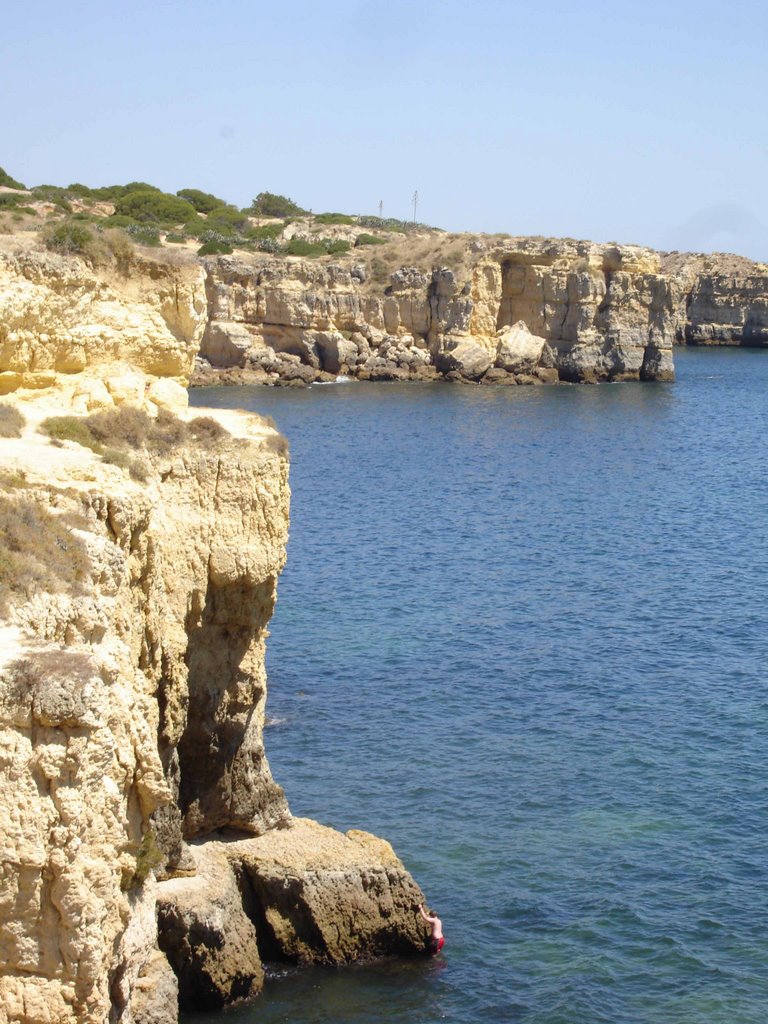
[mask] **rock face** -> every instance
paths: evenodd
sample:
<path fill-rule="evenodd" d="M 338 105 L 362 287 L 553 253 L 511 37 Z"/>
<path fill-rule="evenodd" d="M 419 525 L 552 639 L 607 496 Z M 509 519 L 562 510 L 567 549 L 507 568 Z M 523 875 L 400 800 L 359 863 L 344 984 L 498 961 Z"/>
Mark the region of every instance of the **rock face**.
<path fill-rule="evenodd" d="M 316 372 L 353 374 L 361 379 L 432 379 L 436 373 L 478 382 L 492 369 L 530 379 L 551 380 L 582 381 L 637 379 L 673 379 L 672 350 L 676 326 L 673 290 L 661 272 L 658 254 L 637 247 L 520 239 L 489 248 L 477 246 L 469 266 L 459 274 L 444 266 L 429 273 L 407 266 L 393 272 L 383 295 L 376 295 L 358 267 L 298 260 L 226 257 L 207 261 L 209 316 L 200 353 L 213 367 L 240 367 L 281 379 L 294 359 Z M 534 354 L 534 343 L 527 343 L 523 360 L 512 357 L 510 345 L 519 344 L 523 333 L 543 341 Z M 509 342 L 512 327 L 518 328 L 515 342 Z"/>
<path fill-rule="evenodd" d="M 768 274 L 740 277 L 706 274 L 698 277 L 687 301 L 684 339 L 689 345 L 738 345 L 752 347 L 768 346 Z"/>
<path fill-rule="evenodd" d="M 177 1006 L 221 1006 L 259 992 L 265 956 L 339 962 L 375 954 L 416 951 L 413 904 L 424 898 L 384 842 L 338 836 L 317 845 L 332 851 L 317 868 L 311 839 L 300 844 L 305 864 L 284 843 L 295 831 L 284 793 L 272 778 L 263 743 L 265 691 L 264 644 L 287 540 L 289 491 L 286 446 L 273 429 L 255 417 L 231 411 L 215 414 L 227 433 L 215 441 L 179 440 L 170 450 L 143 450 L 143 480 L 70 440 L 54 446 L 36 429 L 41 417 L 78 408 L 82 388 L 106 402 L 143 395 L 146 410 L 156 412 L 164 381 L 142 377 L 138 391 L 107 387 L 135 371 L 103 364 L 76 386 L 14 391 L 13 402 L 28 421 L 20 439 L 0 438 L 0 511 L 6 524 L 32 524 L 15 547 L 0 547 L 0 605 L 4 610 L 0 664 L 0 1018 L 1 1024 L 155 1024 L 177 1020 Z M 280 946 L 263 925 L 271 911 L 265 894 L 281 887 L 307 896 L 294 901 L 272 897 L 284 931 L 297 938 Z M 36 575 L 34 586 L 7 574 L 21 557 Z M 217 841 L 221 829 L 242 840 L 228 845 Z M 310 822 L 294 833 L 314 836 Z"/>
<path fill-rule="evenodd" d="M 79 258 L 40 251 L 0 252 L 0 395 L 22 388 L 50 387 L 56 374 L 73 374 L 121 363 L 155 377 L 188 378 L 206 321 L 206 301 L 203 270 L 194 257 L 175 254 L 153 261 L 137 254 L 96 270 Z"/>
<path fill-rule="evenodd" d="M 665 272 L 669 275 L 676 298 L 676 342 L 694 345 L 724 345 L 758 347 L 768 345 L 768 266 L 725 254 L 702 255 L 690 254 L 667 254 L 662 261 Z"/>
<path fill-rule="evenodd" d="M 394 954 L 413 955 L 424 952 L 424 933 L 414 909 L 424 898 L 387 842 L 363 832 L 350 832 L 346 836 L 305 819 L 292 819 L 257 838 L 196 843 L 191 846 L 197 870 L 195 876 L 171 879 L 158 883 L 159 939 L 179 978 L 181 1009 L 215 1009 L 259 991 L 263 977 L 261 958 L 302 963 L 340 964 Z"/>

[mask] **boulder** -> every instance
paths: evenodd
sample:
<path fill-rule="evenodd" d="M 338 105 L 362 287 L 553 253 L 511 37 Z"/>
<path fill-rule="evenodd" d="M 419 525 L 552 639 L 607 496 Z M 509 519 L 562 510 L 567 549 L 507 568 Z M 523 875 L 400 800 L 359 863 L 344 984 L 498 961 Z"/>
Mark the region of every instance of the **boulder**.
<path fill-rule="evenodd" d="M 532 334 L 523 321 L 519 321 L 513 325 L 502 328 L 496 335 L 497 345 L 495 366 L 512 373 L 523 373 L 530 372 L 539 362 L 546 342 L 544 338 Z"/>
<path fill-rule="evenodd" d="M 194 877 L 174 878 L 157 884 L 158 944 L 166 955 L 178 979 L 180 1009 L 185 1010 L 213 1010 L 256 995 L 262 989 L 264 974 L 254 926 L 245 913 L 234 872 L 219 844 L 207 843 L 191 847 L 197 871 Z"/>
<path fill-rule="evenodd" d="M 210 321 L 206 327 L 201 344 L 200 355 L 205 358 L 214 366 L 223 368 L 234 367 L 241 367 L 245 365 L 247 355 L 254 345 L 254 338 L 243 323 L 232 321 Z"/>
<path fill-rule="evenodd" d="M 433 353 L 434 362 L 441 373 L 457 372 L 464 378 L 471 380 L 479 380 L 493 364 L 495 356 L 481 339 L 469 336 L 443 336 Z"/>
<path fill-rule="evenodd" d="M 355 365 L 358 359 L 358 348 L 354 341 L 346 338 L 339 331 L 315 332 L 315 343 L 320 356 L 322 367 L 324 371 L 335 375 L 340 373 L 342 366 L 350 367 Z"/>
<path fill-rule="evenodd" d="M 294 818 L 286 826 L 261 836 L 226 845 L 225 854 L 250 890 L 250 913 L 256 922 L 260 946 L 265 959 L 279 959 L 305 963 L 339 964 L 391 955 L 417 955 L 424 952 L 425 930 L 416 908 L 425 898 L 387 842 L 365 832 L 354 830 L 344 834 L 310 820 Z"/>

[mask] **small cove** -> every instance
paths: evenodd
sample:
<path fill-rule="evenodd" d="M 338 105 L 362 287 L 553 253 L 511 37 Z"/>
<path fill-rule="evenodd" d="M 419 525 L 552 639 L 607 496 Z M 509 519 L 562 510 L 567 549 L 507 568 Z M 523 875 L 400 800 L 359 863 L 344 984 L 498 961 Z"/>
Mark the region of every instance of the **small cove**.
<path fill-rule="evenodd" d="M 285 786 L 293 812 L 342 828 L 363 827 L 390 840 L 444 919 L 446 955 L 438 961 L 307 971 L 276 967 L 258 1004 L 227 1013 L 228 1022 L 508 1022 L 535 1024 L 763 1024 L 768 1000 L 768 915 L 764 908 L 768 692 L 765 677 L 768 617 L 768 495 L 764 441 L 768 424 L 768 353 L 738 350 L 677 351 L 677 383 L 498 389 L 441 385 L 332 384 L 309 389 L 209 388 L 191 391 L 192 404 L 246 408 L 271 415 L 291 442 L 292 520 L 289 554 L 268 644 L 270 689 L 266 745 L 275 777 Z"/>

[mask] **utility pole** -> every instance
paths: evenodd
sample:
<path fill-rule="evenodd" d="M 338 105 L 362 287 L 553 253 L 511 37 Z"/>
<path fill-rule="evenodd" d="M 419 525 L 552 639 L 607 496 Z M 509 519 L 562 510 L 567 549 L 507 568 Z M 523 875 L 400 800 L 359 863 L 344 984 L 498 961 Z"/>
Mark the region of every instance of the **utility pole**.
<path fill-rule="evenodd" d="M 378 205 L 379 213 L 379 218 L 383 220 L 383 200 L 380 200 Z"/>
<path fill-rule="evenodd" d="M 414 226 L 416 223 L 416 213 L 419 199 L 418 190 L 415 190 L 413 194 L 412 200 L 413 208 L 413 220 Z"/>

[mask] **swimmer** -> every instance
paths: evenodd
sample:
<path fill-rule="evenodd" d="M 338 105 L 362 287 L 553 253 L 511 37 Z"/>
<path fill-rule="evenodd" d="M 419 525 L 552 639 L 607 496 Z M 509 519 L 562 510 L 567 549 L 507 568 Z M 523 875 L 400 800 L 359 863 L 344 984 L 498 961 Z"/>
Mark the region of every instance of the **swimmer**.
<path fill-rule="evenodd" d="M 442 950 L 445 941 L 442 930 L 442 923 L 439 917 L 434 913 L 430 915 L 425 912 L 423 906 L 419 905 L 418 909 L 423 920 L 430 925 L 431 931 L 428 941 L 428 951 L 433 957 Z"/>

